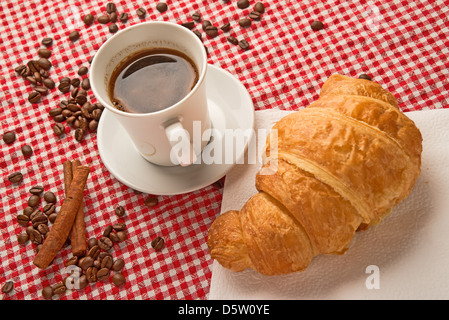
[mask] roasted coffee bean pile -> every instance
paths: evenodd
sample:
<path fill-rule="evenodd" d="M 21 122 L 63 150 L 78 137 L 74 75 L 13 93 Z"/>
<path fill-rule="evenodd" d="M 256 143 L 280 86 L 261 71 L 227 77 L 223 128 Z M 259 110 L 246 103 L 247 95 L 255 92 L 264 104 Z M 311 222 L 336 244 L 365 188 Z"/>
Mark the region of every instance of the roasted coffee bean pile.
<path fill-rule="evenodd" d="M 51 51 L 47 48 L 40 48 L 37 53 L 38 57 L 36 59 L 28 61 L 27 63 L 19 65 L 15 68 L 15 72 L 19 75 L 32 86 L 34 90 L 28 95 L 28 101 L 33 104 L 36 104 L 41 101 L 42 95 L 47 94 L 49 90 L 53 89 L 55 87 L 55 83 L 50 77 L 50 71 L 52 64 L 49 59 L 51 55 Z M 46 38 L 41 42 L 47 45 L 51 45 L 52 41 L 49 41 L 50 38 Z"/>
<path fill-rule="evenodd" d="M 17 221 L 19 225 L 26 228 L 25 231 L 18 235 L 17 240 L 20 244 L 25 245 L 30 241 L 36 246 L 36 250 L 39 250 L 50 229 L 49 228 L 48 223 L 54 223 L 57 217 L 56 208 L 57 199 L 54 193 L 50 191 L 44 192 L 44 187 L 37 185 L 29 189 L 30 197 L 28 198 L 27 205 L 21 213 L 17 215 Z M 45 204 L 41 203 L 43 197 Z"/>
<path fill-rule="evenodd" d="M 60 295 L 66 292 L 67 289 L 71 289 L 82 290 L 89 284 L 95 283 L 99 281 L 105 281 L 111 278 L 114 285 L 119 287 L 126 283 L 126 278 L 120 273 L 125 265 L 124 259 L 118 258 L 114 259 L 110 252 L 115 243 L 123 242 L 127 238 L 126 227 L 125 223 L 115 223 L 117 224 L 107 226 L 104 230 L 101 239 L 91 238 L 88 241 L 88 250 L 85 255 L 81 257 L 73 256 L 64 262 L 69 274 L 63 280 L 52 285 L 46 286 L 42 291 L 42 296 L 46 299 L 52 299 L 54 295 Z"/>

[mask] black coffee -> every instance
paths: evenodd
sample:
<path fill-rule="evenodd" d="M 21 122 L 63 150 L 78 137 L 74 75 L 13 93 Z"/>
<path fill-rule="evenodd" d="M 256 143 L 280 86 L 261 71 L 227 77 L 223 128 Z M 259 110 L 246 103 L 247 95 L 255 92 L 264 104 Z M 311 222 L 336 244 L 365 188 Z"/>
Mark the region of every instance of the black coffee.
<path fill-rule="evenodd" d="M 182 99 L 190 92 L 197 82 L 199 77 L 197 68 L 191 59 L 184 54 L 175 50 L 164 48 L 153 48 L 136 53 L 124 59 L 116 68 L 113 72 L 109 84 L 109 95 L 115 107 L 122 111 L 134 113 L 149 113 L 162 110 L 173 105 Z"/>

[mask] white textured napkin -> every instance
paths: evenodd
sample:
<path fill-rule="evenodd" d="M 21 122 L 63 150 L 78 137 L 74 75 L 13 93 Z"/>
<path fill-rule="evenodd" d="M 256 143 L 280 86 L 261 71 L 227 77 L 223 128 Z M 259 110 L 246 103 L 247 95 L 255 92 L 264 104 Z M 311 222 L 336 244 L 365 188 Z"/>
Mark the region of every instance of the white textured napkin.
<path fill-rule="evenodd" d="M 408 198 L 395 207 L 390 215 L 377 226 L 356 234 L 347 252 L 343 255 L 322 255 L 314 258 L 310 266 L 303 272 L 279 276 L 263 276 L 252 270 L 233 272 L 225 269 L 214 260 L 209 299 L 449 299 L 449 109 L 438 110 L 408 112 L 407 116 L 413 120 L 421 131 L 423 138 L 422 173 Z M 256 173 L 261 165 L 236 165 L 226 176 L 221 212 L 233 209 L 239 210 L 256 191 L 254 186 Z M 273 124 L 289 112 L 276 110 L 256 111 L 256 128 L 271 128 Z"/>

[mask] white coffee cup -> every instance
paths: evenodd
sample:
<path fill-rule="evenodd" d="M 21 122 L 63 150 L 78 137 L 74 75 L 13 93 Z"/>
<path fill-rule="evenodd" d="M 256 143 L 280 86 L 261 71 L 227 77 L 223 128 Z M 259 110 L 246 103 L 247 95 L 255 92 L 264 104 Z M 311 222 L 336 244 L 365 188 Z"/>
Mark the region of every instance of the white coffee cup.
<path fill-rule="evenodd" d="M 147 160 L 155 164 L 165 166 L 181 165 L 186 166 L 194 163 L 202 150 L 208 143 L 208 132 L 212 131 L 207 102 L 205 76 L 207 71 L 207 55 L 203 44 L 193 32 L 182 26 L 174 23 L 154 21 L 141 23 L 124 29 L 117 33 L 105 42 L 96 53 L 90 68 L 90 83 L 94 94 L 98 101 L 113 114 L 129 135 L 139 153 Z M 172 49 L 182 52 L 192 59 L 198 69 L 199 77 L 195 86 L 183 99 L 171 106 L 162 110 L 149 113 L 134 113 L 122 111 L 114 107 L 108 93 L 108 83 L 114 69 L 122 60 L 132 54 L 150 48 L 165 48 Z M 200 135 L 203 139 L 193 141 L 194 127 L 201 130 Z M 174 147 L 178 147 L 176 153 Z"/>

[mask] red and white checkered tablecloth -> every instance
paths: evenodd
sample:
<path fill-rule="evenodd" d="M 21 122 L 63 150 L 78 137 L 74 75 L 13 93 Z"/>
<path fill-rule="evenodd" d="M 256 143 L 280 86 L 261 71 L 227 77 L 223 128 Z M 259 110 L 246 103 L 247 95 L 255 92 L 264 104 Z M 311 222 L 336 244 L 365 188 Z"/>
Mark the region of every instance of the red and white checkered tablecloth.
<path fill-rule="evenodd" d="M 50 77 L 58 83 L 61 77 L 76 77 L 79 66 L 89 66 L 88 60 L 111 34 L 107 26 L 96 22 L 90 26 L 83 25 L 82 18 L 86 13 L 103 14 L 108 1 L 91 1 L 5 0 L 0 3 L 1 70 L 0 75 L 0 135 L 8 131 L 15 131 L 18 140 L 8 145 L 0 140 L 0 286 L 9 281 L 14 281 L 14 292 L 2 295 L 2 299 L 42 299 L 41 288 L 63 279 L 64 263 L 71 254 L 70 246 L 63 249 L 49 268 L 42 271 L 32 264 L 35 254 L 35 244 L 18 244 L 17 236 L 25 230 L 15 220 L 25 207 L 31 186 L 40 184 L 57 195 L 59 208 L 64 196 L 62 164 L 65 160 L 79 159 L 92 168 L 86 188 L 85 208 L 87 237 L 100 237 L 106 225 L 122 222 L 127 225 L 128 239 L 114 246 L 113 257 L 124 258 L 126 265 L 122 272 L 128 280 L 124 286 L 117 287 L 110 281 L 100 281 L 80 290 L 71 290 L 58 299 L 208 299 L 212 263 L 206 243 L 209 226 L 219 213 L 222 190 L 212 185 L 187 194 L 172 196 L 159 196 L 159 205 L 147 207 L 144 201 L 148 194 L 135 191 L 122 184 L 107 171 L 99 156 L 96 134 L 90 134 L 80 143 L 74 139 L 73 130 L 60 137 L 56 136 L 52 129 L 54 122 L 48 114 L 67 95 L 54 88 L 36 105 L 26 100 L 33 87 L 13 70 L 16 66 L 36 58 L 43 37 L 53 37 Z M 220 31 L 216 38 L 207 38 L 198 22 L 194 27 L 203 33 L 203 41 L 209 52 L 209 63 L 227 70 L 242 82 L 252 97 L 256 110 L 275 108 L 293 110 L 306 106 L 317 99 L 322 82 L 334 72 L 356 77 L 364 72 L 396 95 L 403 111 L 448 108 L 449 90 L 449 9 L 447 1 L 424 0 L 360 1 L 316 1 L 276 0 L 264 1 L 266 9 L 260 21 L 253 21 L 249 28 L 239 27 L 238 20 L 248 16 L 257 0 L 250 0 L 250 8 L 239 9 L 236 1 L 167 0 L 168 10 L 162 14 L 156 10 L 156 1 L 136 1 L 114 0 L 118 13 L 127 12 L 130 16 L 128 23 L 117 22 L 120 29 L 141 22 L 135 11 L 142 6 L 148 13 L 143 21 L 160 20 L 180 23 L 192 21 L 191 14 L 197 12 L 218 27 L 230 22 L 231 32 Z M 228 35 L 247 40 L 251 47 L 245 51 L 225 40 Z M 162 251 L 155 251 L 149 242 L 156 236 L 164 237 L 166 244 Z M 17 171 L 23 172 L 23 182 L 17 185 L 8 182 L 8 175 Z M 20 150 L 26 143 L 35 150 L 31 157 L 25 159 Z M 311 31 L 310 24 L 314 19 L 324 22 L 324 30 Z M 68 39 L 68 34 L 75 29 L 80 31 L 80 39 L 74 43 Z M 114 210 L 120 204 L 127 212 L 123 218 L 116 217 Z M 96 99 L 89 90 L 91 101 Z"/>

